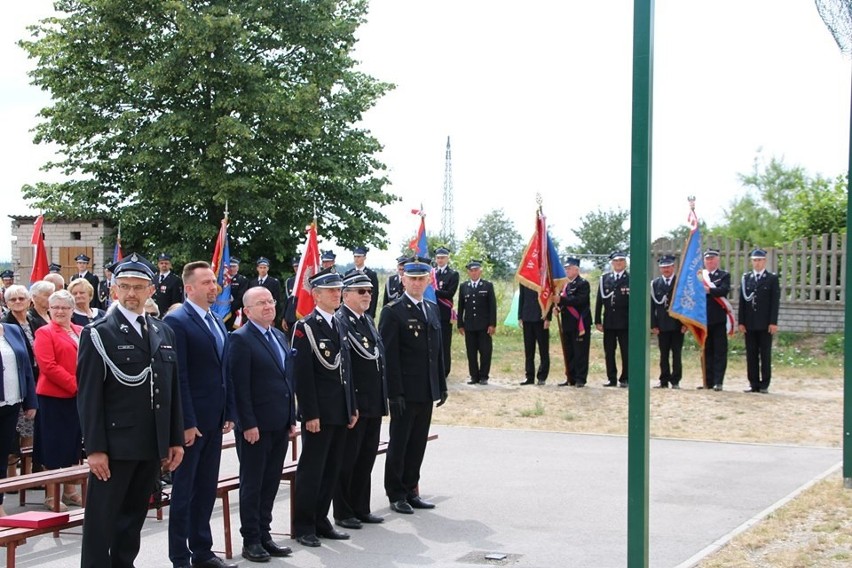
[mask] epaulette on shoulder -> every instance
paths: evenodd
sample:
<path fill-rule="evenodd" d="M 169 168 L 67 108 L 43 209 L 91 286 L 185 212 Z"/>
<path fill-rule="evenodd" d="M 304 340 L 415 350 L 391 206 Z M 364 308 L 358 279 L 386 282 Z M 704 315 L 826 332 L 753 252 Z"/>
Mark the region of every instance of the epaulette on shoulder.
<path fill-rule="evenodd" d="M 400 303 L 403 299 L 403 297 L 401 297 L 393 300 L 384 306 L 387 307 L 392 307 Z"/>

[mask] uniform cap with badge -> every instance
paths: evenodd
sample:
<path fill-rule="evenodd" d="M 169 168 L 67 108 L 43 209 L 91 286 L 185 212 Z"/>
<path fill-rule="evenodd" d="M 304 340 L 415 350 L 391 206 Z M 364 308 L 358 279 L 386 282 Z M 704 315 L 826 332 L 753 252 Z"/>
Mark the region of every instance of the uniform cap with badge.
<path fill-rule="evenodd" d="M 331 261 L 331 262 L 335 261 L 336 257 L 336 254 L 332 251 L 334 250 L 328 250 L 326 251 L 321 251 L 321 259 L 320 257 L 321 262 L 327 262 Z"/>
<path fill-rule="evenodd" d="M 396 261 L 398 266 L 404 266 L 404 264 L 408 261 L 408 257 L 406 256 L 399 256 L 401 257 L 397 257 Z"/>
<path fill-rule="evenodd" d="M 367 247 L 363 246 L 357 246 L 352 250 L 353 256 L 366 256 L 366 255 L 369 250 Z"/>
<path fill-rule="evenodd" d="M 672 255 L 662 255 L 658 260 L 658 267 L 664 267 L 673 266 L 675 262 L 675 257 Z"/>
<path fill-rule="evenodd" d="M 565 258 L 563 262 L 563 266 L 567 267 L 570 266 L 575 266 L 579 267 L 580 265 L 580 259 L 576 257 L 573 257 L 569 256 Z"/>
<path fill-rule="evenodd" d="M 50 263 L 49 266 L 49 272 L 53 273 L 57 273 L 61 271 L 62 267 L 60 264 L 54 263 Z"/>
<path fill-rule="evenodd" d="M 352 289 L 371 288 L 373 287 L 369 277 L 362 273 L 354 272 L 342 280 L 344 290 Z"/>
<path fill-rule="evenodd" d="M 403 275 L 411 277 L 419 277 L 427 275 L 431 273 L 432 266 L 431 265 L 431 258 L 424 256 L 415 255 L 406 259 L 403 269 L 404 270 Z"/>
<path fill-rule="evenodd" d="M 5 270 L 1 273 L 0 274 L 0 278 L 4 279 L 13 278 L 14 278 L 14 272 L 11 270 Z"/>
<path fill-rule="evenodd" d="M 482 261 L 477 259 L 472 259 L 467 263 L 466 268 L 467 270 L 478 269 L 482 267 Z"/>
<path fill-rule="evenodd" d="M 326 268 L 317 273 L 308 280 L 311 289 L 324 288 L 343 288 L 343 280 L 338 272 L 335 271 L 331 268 Z"/>
<path fill-rule="evenodd" d="M 435 256 L 438 257 L 442 257 L 449 256 L 450 252 L 448 248 L 444 247 L 438 247 L 435 251 Z"/>
<path fill-rule="evenodd" d="M 755 248 L 750 254 L 750 258 L 753 259 L 765 259 L 767 256 L 767 251 L 763 249 L 759 248 Z"/>
<path fill-rule="evenodd" d="M 263 265 L 270 266 L 270 261 L 265 257 L 259 257 L 256 262 L 256 265 Z"/>
<path fill-rule="evenodd" d="M 91 260 L 86 254 L 81 253 L 75 257 L 75 261 L 78 262 L 83 262 L 88 264 Z"/>
<path fill-rule="evenodd" d="M 300 263 L 301 259 L 301 255 L 297 255 L 291 258 L 291 266 L 297 267 Z"/>
<path fill-rule="evenodd" d="M 627 256 L 627 254 L 623 251 L 614 251 L 609 255 L 609 259 L 610 261 L 619 260 L 626 260 Z"/>
<path fill-rule="evenodd" d="M 144 257 L 134 252 L 130 255 L 122 259 L 115 264 L 111 271 L 116 279 L 132 277 L 151 280 L 154 278 L 155 270 L 149 261 Z"/>
<path fill-rule="evenodd" d="M 235 266 L 239 266 L 241 261 L 238 257 L 231 256 L 229 260 L 229 265 Z"/>
<path fill-rule="evenodd" d="M 158 261 L 171 261 L 173 257 L 169 254 L 164 252 L 161 252 L 158 256 Z"/>
<path fill-rule="evenodd" d="M 704 253 L 704 258 L 713 257 L 718 257 L 720 256 L 720 252 L 718 249 L 712 248 L 708 248 Z"/>

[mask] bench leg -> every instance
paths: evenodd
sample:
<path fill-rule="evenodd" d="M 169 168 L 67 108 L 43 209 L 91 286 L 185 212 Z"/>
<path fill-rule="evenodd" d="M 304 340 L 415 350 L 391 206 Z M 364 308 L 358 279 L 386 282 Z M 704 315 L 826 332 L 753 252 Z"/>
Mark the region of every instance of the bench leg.
<path fill-rule="evenodd" d="M 229 492 L 225 491 L 222 496 L 223 516 L 224 533 L 225 543 L 225 555 L 226 559 L 233 559 L 233 553 L 231 537 L 230 503 Z"/>
<path fill-rule="evenodd" d="M 16 548 L 19 543 L 13 542 L 9 542 L 6 546 L 7 550 L 6 555 L 6 564 L 7 568 L 15 568 L 16 556 Z"/>

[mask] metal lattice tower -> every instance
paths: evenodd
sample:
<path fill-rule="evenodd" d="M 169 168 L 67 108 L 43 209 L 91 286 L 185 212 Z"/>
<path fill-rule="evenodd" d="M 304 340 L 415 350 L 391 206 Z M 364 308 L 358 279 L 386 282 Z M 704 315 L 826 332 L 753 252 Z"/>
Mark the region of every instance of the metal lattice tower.
<path fill-rule="evenodd" d="M 450 137 L 448 136 L 446 147 L 445 162 L 445 168 L 443 186 L 443 198 L 441 224 L 441 235 L 446 245 L 451 246 L 455 244 L 454 221 L 453 191 L 452 168 Z"/>

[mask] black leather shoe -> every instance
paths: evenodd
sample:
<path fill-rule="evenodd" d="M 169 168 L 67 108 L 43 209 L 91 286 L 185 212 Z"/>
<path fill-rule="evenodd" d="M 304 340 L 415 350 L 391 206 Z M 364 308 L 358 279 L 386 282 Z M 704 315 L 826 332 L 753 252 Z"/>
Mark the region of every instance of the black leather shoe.
<path fill-rule="evenodd" d="M 763 394 L 767 394 L 769 393 L 768 389 L 759 389 L 759 392 Z"/>
<path fill-rule="evenodd" d="M 608 382 L 603 384 L 603 387 L 616 387 L 618 386 L 616 382 Z"/>
<path fill-rule="evenodd" d="M 668 388 L 668 384 L 665 384 L 659 383 L 657 384 L 652 386 L 652 388 L 657 389 L 666 389 Z"/>
<path fill-rule="evenodd" d="M 280 546 L 273 542 L 274 541 L 269 540 L 261 544 L 264 550 L 272 556 L 279 557 L 284 557 L 288 556 L 292 554 L 292 549 L 287 546 Z"/>
<path fill-rule="evenodd" d="M 479 384 L 480 381 L 474 380 L 469 380 L 467 383 L 467 384 L 472 385 Z"/>
<path fill-rule="evenodd" d="M 297 542 L 298 542 L 304 546 L 311 547 L 317 547 L 321 546 L 321 542 L 316 535 L 303 535 L 296 537 Z"/>
<path fill-rule="evenodd" d="M 384 517 L 379 517 L 370 513 L 364 515 L 358 515 L 357 518 L 363 523 L 374 524 L 378 524 L 384 522 Z"/>
<path fill-rule="evenodd" d="M 418 496 L 408 497 L 408 504 L 415 509 L 431 509 L 435 508 L 435 504 L 424 500 Z"/>
<path fill-rule="evenodd" d="M 357 530 L 362 528 L 362 524 L 360 520 L 355 517 L 349 517 L 351 518 L 339 519 L 335 519 L 335 524 L 341 527 L 348 529 L 353 529 Z"/>
<path fill-rule="evenodd" d="M 252 562 L 268 562 L 271 558 L 270 553 L 266 551 L 261 544 L 249 544 L 243 546 L 242 553 L 242 557 Z"/>
<path fill-rule="evenodd" d="M 558 386 L 562 387 L 565 386 L 571 386 L 570 382 L 566 380 L 566 381 L 562 383 L 558 383 L 557 387 Z"/>
<path fill-rule="evenodd" d="M 541 386 L 546 384 L 546 381 L 544 380 L 539 380 L 538 379 L 537 384 Z"/>
<path fill-rule="evenodd" d="M 679 384 L 676 383 L 671 385 L 671 388 L 676 390 L 680 389 L 680 388 Z"/>
<path fill-rule="evenodd" d="M 484 379 L 479 381 L 479 385 L 483 386 L 484 385 L 488 385 L 488 379 Z"/>
<path fill-rule="evenodd" d="M 347 540 L 351 537 L 349 534 L 339 531 L 333 528 L 320 532 L 318 530 L 318 536 L 322 538 L 333 540 Z"/>
<path fill-rule="evenodd" d="M 522 386 L 527 385 L 531 385 L 535 384 L 535 381 L 531 379 L 527 380 L 526 380 L 520 383 L 518 383 Z"/>
<path fill-rule="evenodd" d="M 584 388 L 586 384 L 587 383 L 575 383 L 574 387 L 575 386 L 577 388 Z"/>
<path fill-rule="evenodd" d="M 715 385 L 713 388 L 713 390 L 718 392 L 719 391 L 723 391 L 723 386 L 721 385 Z"/>
<path fill-rule="evenodd" d="M 214 556 L 214 557 L 208 560 L 198 563 L 193 563 L 192 566 L 194 568 L 238 568 L 238 565 L 234 564 L 229 564 L 220 558 Z"/>
<path fill-rule="evenodd" d="M 748 388 L 743 390 L 744 393 L 756 393 L 760 391 L 757 389 Z"/>
<path fill-rule="evenodd" d="M 620 387 L 618 388 L 628 388 L 628 383 L 626 382 L 619 382 L 618 386 Z"/>
<path fill-rule="evenodd" d="M 414 510 L 408 502 L 404 500 L 401 500 L 390 502 L 390 508 L 394 511 L 398 513 L 407 514 L 413 514 Z"/>

